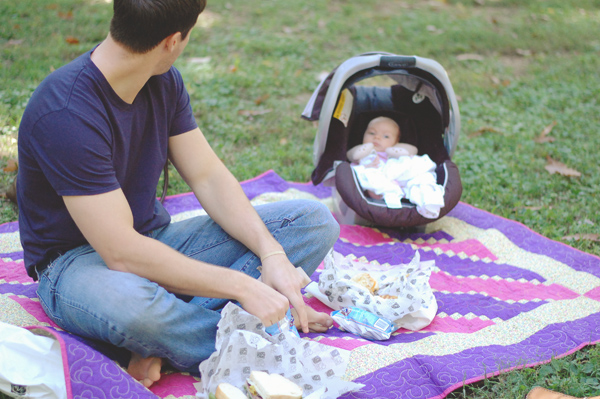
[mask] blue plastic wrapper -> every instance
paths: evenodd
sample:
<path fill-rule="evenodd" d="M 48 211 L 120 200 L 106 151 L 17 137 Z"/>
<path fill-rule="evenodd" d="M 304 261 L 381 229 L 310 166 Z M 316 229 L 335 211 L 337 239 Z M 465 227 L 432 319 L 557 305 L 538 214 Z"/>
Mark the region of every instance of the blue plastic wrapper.
<path fill-rule="evenodd" d="M 285 318 L 281 320 L 277 323 L 272 325 L 265 328 L 265 330 L 269 335 L 273 336 L 278 334 L 282 332 L 286 329 L 292 332 L 297 336 L 300 337 L 297 329 L 294 324 L 294 319 L 291 312 L 291 309 L 288 309 L 287 313 Z"/>
<path fill-rule="evenodd" d="M 334 321 L 344 330 L 370 340 L 386 340 L 390 338 L 391 334 L 395 329 L 393 323 L 370 312 L 354 307 L 346 307 L 332 313 L 331 315 Z"/>

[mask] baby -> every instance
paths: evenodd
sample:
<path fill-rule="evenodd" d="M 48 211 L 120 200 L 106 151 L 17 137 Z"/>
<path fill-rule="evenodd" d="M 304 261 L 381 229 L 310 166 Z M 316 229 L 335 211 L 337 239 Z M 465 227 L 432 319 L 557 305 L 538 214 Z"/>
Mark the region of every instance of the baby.
<path fill-rule="evenodd" d="M 352 167 L 361 186 L 369 197 L 376 199 L 383 199 L 388 208 L 402 208 L 401 199 L 405 198 L 415 205 L 418 212 L 425 217 L 433 219 L 438 217 L 440 210 L 444 205 L 444 188 L 437 184 L 435 171 L 436 165 L 427 155 L 417 156 L 418 149 L 414 146 L 404 143 L 399 143 L 401 132 L 397 123 L 392 119 L 385 117 L 377 117 L 370 121 L 363 137 L 363 144 L 354 147 L 347 152 L 347 157 L 352 163 Z"/>
<path fill-rule="evenodd" d="M 368 168 L 376 168 L 382 166 L 381 161 L 385 162 L 389 158 L 399 158 L 402 156 L 412 156 L 416 155 L 418 151 L 416 147 L 412 145 L 404 143 L 399 143 L 401 132 L 399 126 L 393 119 L 384 116 L 371 119 L 363 136 L 363 144 L 355 146 L 347 152 L 347 156 L 350 161 L 364 166 Z M 371 190 L 367 190 L 367 193 L 371 198 L 380 199 L 384 197 L 377 194 Z"/>
<path fill-rule="evenodd" d="M 367 157 L 375 151 L 377 155 L 369 163 L 366 167 L 375 167 L 379 166 L 380 161 L 385 161 L 389 158 L 398 158 L 402 156 L 413 156 L 417 154 L 417 148 L 412 145 L 404 143 L 399 143 L 401 133 L 398 124 L 390 118 L 386 117 L 377 117 L 370 121 L 363 136 L 363 144 L 354 147 L 347 152 L 347 156 L 350 161 L 363 164 L 367 161 Z"/>

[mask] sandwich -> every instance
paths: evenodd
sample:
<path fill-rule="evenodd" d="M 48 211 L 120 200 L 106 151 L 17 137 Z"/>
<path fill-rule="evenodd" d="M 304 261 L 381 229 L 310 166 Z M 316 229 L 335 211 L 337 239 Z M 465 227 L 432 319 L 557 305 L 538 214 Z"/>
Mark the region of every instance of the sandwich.
<path fill-rule="evenodd" d="M 283 376 L 276 374 L 270 374 L 260 371 L 252 371 L 246 382 L 246 387 L 245 387 L 250 398 L 255 399 L 302 399 L 303 390 L 296 384 Z"/>
<path fill-rule="evenodd" d="M 370 291 L 371 294 L 375 294 L 376 291 L 378 291 L 378 284 L 376 280 L 368 273 L 362 273 L 357 275 L 356 275 L 352 278 L 352 282 L 353 281 Z"/>
<path fill-rule="evenodd" d="M 243 391 L 231 384 L 227 383 L 220 383 L 217 387 L 215 394 L 216 399 L 248 399 L 247 395 Z"/>

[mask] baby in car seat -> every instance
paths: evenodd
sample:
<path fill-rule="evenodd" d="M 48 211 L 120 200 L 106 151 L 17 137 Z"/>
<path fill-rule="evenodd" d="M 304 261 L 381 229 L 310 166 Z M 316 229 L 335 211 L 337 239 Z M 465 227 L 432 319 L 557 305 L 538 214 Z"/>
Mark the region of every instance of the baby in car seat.
<path fill-rule="evenodd" d="M 354 147 L 347 152 L 347 156 L 350 161 L 368 168 L 376 168 L 382 166 L 385 161 L 389 158 L 398 158 L 402 156 L 412 156 L 416 155 L 418 151 L 416 147 L 410 144 L 404 143 L 399 143 L 401 136 L 400 126 L 391 118 L 381 116 L 375 118 L 370 121 L 363 136 L 363 143 Z M 367 190 L 367 194 L 372 198 L 377 199 L 382 199 L 384 195 L 378 194 L 371 190 Z"/>
<path fill-rule="evenodd" d="M 443 196 L 444 188 L 436 183 L 435 164 L 428 155 L 416 156 L 418 151 L 415 146 L 405 143 L 400 143 L 401 133 L 399 126 L 393 119 L 386 117 L 377 117 L 370 121 L 363 137 L 363 144 L 354 147 L 347 152 L 347 157 L 351 161 L 358 180 L 368 196 L 374 199 L 383 199 L 388 208 L 402 208 L 401 199 L 406 198 L 416 206 L 419 213 L 425 217 L 436 218 L 444 204 Z"/>
<path fill-rule="evenodd" d="M 377 117 L 370 121 L 363 136 L 363 144 L 354 147 L 347 152 L 347 156 L 350 161 L 362 164 L 369 160 L 372 161 L 366 167 L 378 167 L 380 160 L 386 161 L 389 158 L 398 158 L 401 156 L 412 156 L 416 155 L 418 150 L 415 146 L 404 143 L 399 143 L 401 136 L 401 132 L 399 126 L 393 119 L 386 117 Z M 376 153 L 377 157 L 368 157 L 374 152 Z"/>

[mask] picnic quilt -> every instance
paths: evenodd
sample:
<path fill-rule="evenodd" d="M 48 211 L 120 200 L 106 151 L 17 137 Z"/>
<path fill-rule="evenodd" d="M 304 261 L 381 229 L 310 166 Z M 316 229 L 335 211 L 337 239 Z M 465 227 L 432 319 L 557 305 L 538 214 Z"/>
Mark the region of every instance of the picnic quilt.
<path fill-rule="evenodd" d="M 429 399 L 442 398 L 456 388 L 511 369 L 534 366 L 571 353 L 585 346 L 600 341 L 600 258 L 548 239 L 513 221 L 499 217 L 461 202 L 447 216 L 426 226 L 423 232 L 407 232 L 396 229 L 343 225 L 334 250 L 345 256 L 382 265 L 406 264 L 419 252 L 421 261 L 434 260 L 436 265 L 429 281 L 439 307 L 432 324 L 419 331 L 397 330 L 388 341 L 370 341 L 334 328 L 323 334 L 302 334 L 303 338 L 351 352 L 345 378 L 365 385 L 361 390 L 344 395 L 343 399 L 390 398 Z M 44 313 L 35 294 L 37 284 L 25 275 L 17 222 L 0 225 L 0 322 L 31 328 L 37 326 L 52 334 L 62 343 L 64 368 L 69 370 L 68 397 L 84 396 L 114 398 L 139 397 L 194 398 L 196 377 L 182 373 L 170 372 L 149 390 L 129 377 L 117 363 L 122 353 L 106 345 L 77 338 L 60 330 Z M 331 187 L 286 181 L 271 170 L 241 185 L 254 204 L 300 198 L 314 199 L 331 206 Z M 175 221 L 195 216 L 203 212 L 194 196 L 189 193 L 168 197 L 164 205 Z M 332 311 L 309 294 L 305 294 L 305 301 L 317 310 Z M 320 270 L 310 277 L 317 282 Z"/>

